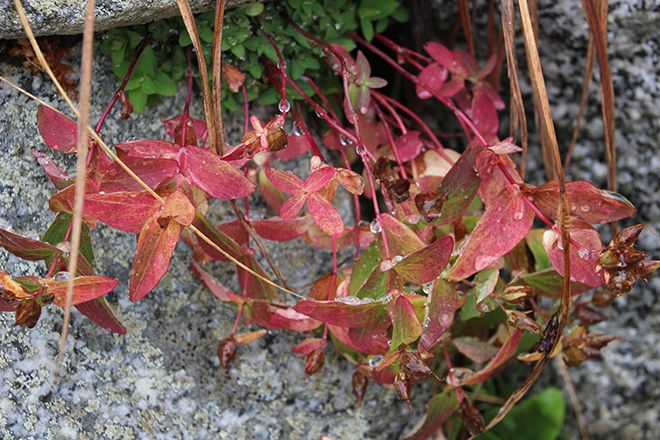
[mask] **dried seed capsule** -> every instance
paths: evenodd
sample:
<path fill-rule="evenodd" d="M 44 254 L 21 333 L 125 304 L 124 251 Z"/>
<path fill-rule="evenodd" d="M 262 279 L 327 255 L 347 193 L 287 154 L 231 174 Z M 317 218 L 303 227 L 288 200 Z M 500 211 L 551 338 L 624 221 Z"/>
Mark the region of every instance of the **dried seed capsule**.
<path fill-rule="evenodd" d="M 324 353 L 322 349 L 314 350 L 307 356 L 305 366 L 305 373 L 308 375 L 312 375 L 317 372 L 323 367 L 324 363 Z"/>
<path fill-rule="evenodd" d="M 35 298 L 29 298 L 20 301 L 17 305 L 15 319 L 15 324 L 32 328 L 37 324 L 41 314 L 41 307 Z"/>
<path fill-rule="evenodd" d="M 461 403 L 461 417 L 466 427 L 471 435 L 476 435 L 484 432 L 486 424 L 484 419 L 476 407 L 469 399 L 465 398 Z"/>
<path fill-rule="evenodd" d="M 222 340 L 219 345 L 218 350 L 218 356 L 221 364 L 224 369 L 228 370 L 230 364 L 236 353 L 237 348 L 237 344 L 235 339 L 233 335 L 230 336 Z"/>
<path fill-rule="evenodd" d="M 352 380 L 352 389 L 358 403 L 362 402 L 368 386 L 368 380 L 367 376 L 360 371 L 356 369 L 353 375 Z"/>

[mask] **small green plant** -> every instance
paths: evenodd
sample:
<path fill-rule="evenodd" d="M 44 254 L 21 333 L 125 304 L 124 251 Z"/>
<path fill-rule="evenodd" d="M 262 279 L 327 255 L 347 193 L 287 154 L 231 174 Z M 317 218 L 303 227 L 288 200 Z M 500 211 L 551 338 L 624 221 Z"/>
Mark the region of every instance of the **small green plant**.
<path fill-rule="evenodd" d="M 338 91 L 340 83 L 323 61 L 322 50 L 289 25 L 287 20 L 305 24 L 306 30 L 332 44 L 339 44 L 350 51 L 356 46 L 349 33 L 360 29 L 370 41 L 375 32 L 384 32 L 391 20 L 403 22 L 409 17 L 400 0 L 363 0 L 359 2 L 347 0 L 288 0 L 280 2 L 253 3 L 242 8 L 226 12 L 223 30 L 223 63 L 238 68 L 244 74 L 248 100 L 264 104 L 274 104 L 279 100 L 278 92 L 263 79 L 265 72 L 261 58 L 266 57 L 274 63 L 278 62 L 277 54 L 264 33 L 272 35 L 287 62 L 287 71 L 291 78 L 298 81 L 305 76 L 312 77 L 327 95 Z M 147 105 L 155 105 L 160 96 L 173 96 L 177 83 L 184 78 L 186 70 L 185 48 L 191 46 L 191 40 L 180 18 L 171 18 L 144 25 L 113 29 L 106 34 L 100 50 L 111 58 L 113 72 L 119 80 L 126 75 L 133 55 L 144 39 L 149 37 L 151 42 L 138 61 L 126 91 L 135 111 L 140 112 Z M 196 23 L 207 61 L 210 62 L 213 37 L 214 12 L 197 15 Z M 225 80 L 223 90 L 223 108 L 233 112 L 239 108 L 242 98 Z M 306 83 L 301 81 L 301 88 L 312 97 L 316 92 Z M 291 89 L 289 99 L 301 99 L 297 93 Z"/>

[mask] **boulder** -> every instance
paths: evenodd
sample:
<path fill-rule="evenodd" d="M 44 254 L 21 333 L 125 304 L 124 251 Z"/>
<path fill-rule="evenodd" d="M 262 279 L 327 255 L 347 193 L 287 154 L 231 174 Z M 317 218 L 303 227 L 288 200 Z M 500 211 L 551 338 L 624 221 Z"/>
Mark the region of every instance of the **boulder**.
<path fill-rule="evenodd" d="M 83 32 L 86 1 L 82 0 L 25 0 L 23 3 L 34 33 L 38 36 L 79 34 Z M 95 9 L 96 31 L 102 31 L 115 27 L 147 23 L 159 19 L 172 17 L 178 15 L 179 11 L 175 0 L 97 0 Z M 15 8 L 14 1 L 10 0 L 1 0 L 0 5 L 0 39 L 23 38 L 25 35 Z M 202 12 L 214 8 L 215 1 L 210 0 L 191 0 L 190 4 L 195 12 Z M 256 0 L 227 0 L 226 7 L 233 8 Z"/>

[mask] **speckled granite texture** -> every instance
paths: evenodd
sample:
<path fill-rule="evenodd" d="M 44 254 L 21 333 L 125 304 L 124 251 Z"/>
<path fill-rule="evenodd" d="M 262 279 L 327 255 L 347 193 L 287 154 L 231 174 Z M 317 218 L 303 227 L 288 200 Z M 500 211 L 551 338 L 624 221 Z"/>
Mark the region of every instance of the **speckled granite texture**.
<path fill-rule="evenodd" d="M 130 332 L 122 337 L 108 335 L 74 311 L 68 355 L 60 372 L 54 363 L 62 314 L 51 308 L 33 332 L 14 327 L 10 316 L 0 315 L 0 433 L 2 438 L 215 438 L 238 439 L 317 439 L 323 433 L 336 439 L 396 439 L 423 413 L 424 391 L 416 389 L 415 416 L 390 392 L 370 386 L 364 406 L 357 407 L 350 393 L 350 366 L 329 354 L 323 374 L 305 379 L 301 360 L 288 352 L 297 337 L 273 333 L 252 346 L 242 348 L 230 373 L 220 372 L 214 352 L 218 341 L 231 327 L 231 315 L 188 273 L 189 252 L 184 245 L 177 250 L 171 270 L 158 289 L 136 305 L 127 300 L 126 284 L 134 238 L 101 226 L 95 234 L 99 272 L 122 279 L 122 287 L 111 297 Z M 593 439 L 660 439 L 658 405 L 660 398 L 660 307 L 657 300 L 660 282 L 657 277 L 619 300 L 609 312 L 611 319 L 595 328 L 623 337 L 606 348 L 602 359 L 591 361 L 572 372 Z M 610 1 L 610 51 L 617 105 L 620 191 L 640 207 L 639 220 L 650 224 L 641 244 L 658 259 L 660 226 L 658 137 L 660 114 L 657 104 L 660 99 L 657 23 L 660 19 L 658 1 Z M 43 148 L 36 130 L 34 104 L 0 87 L 0 225 L 36 237 L 52 217 L 41 214 L 53 189 L 28 152 L 33 144 Z M 541 54 L 561 144 L 567 144 L 578 104 L 587 32 L 578 1 L 539 1 Z M 596 82 L 571 171 L 572 178 L 587 178 L 604 187 L 606 170 L 602 149 L 602 126 L 599 119 L 598 90 Z M 330 265 L 326 255 L 315 255 L 293 242 L 273 256 L 279 261 L 286 260 L 285 270 L 293 285 L 308 282 Z M 171 116 L 182 105 L 180 96 L 170 106 L 120 124 L 110 119 L 103 136 L 110 141 L 161 133 L 158 117 Z M 63 107 L 43 77 L 31 75 L 0 62 L 0 74 L 7 75 L 35 93 Z M 109 98 L 114 85 L 106 61 L 95 66 L 96 87 L 94 97 L 96 116 Z M 35 268 L 0 251 L 0 266 L 16 274 L 28 273 Z M 450 15 L 453 2 L 443 2 L 447 7 L 433 13 Z M 574 426 L 568 424 L 566 438 L 578 438 Z M 232 275 L 218 267 L 217 274 L 228 281 Z M 236 127 L 240 119 L 227 122 Z M 553 380 L 551 370 L 544 380 Z M 538 171 L 531 179 L 542 179 Z"/>
<path fill-rule="evenodd" d="M 634 221 L 646 223 L 647 228 L 640 238 L 640 246 L 656 259 L 660 258 L 660 199 L 660 106 L 660 34 L 656 28 L 660 18 L 660 1 L 617 0 L 609 1 L 608 32 L 609 56 L 616 98 L 616 141 L 618 153 L 618 190 L 635 204 L 639 211 Z M 604 349 L 602 358 L 589 361 L 571 371 L 592 438 L 605 440 L 616 439 L 660 439 L 660 324 L 660 277 L 656 276 L 648 284 L 640 283 L 626 296 L 618 299 L 607 311 L 609 321 L 592 327 L 594 331 L 615 334 L 622 337 Z M 560 147 L 565 150 L 570 142 L 574 119 L 578 111 L 588 35 L 588 28 L 579 1 L 565 0 L 559 1 L 539 0 L 539 34 L 541 62 L 550 99 Z M 571 180 L 586 179 L 605 189 L 607 169 L 604 152 L 597 64 L 596 62 L 588 106 L 568 176 Z M 531 142 L 530 164 L 527 179 L 539 184 L 545 179 L 537 139 L 534 135 Z M 435 1 L 433 12 L 438 27 L 432 31 L 441 35 L 446 30 L 441 25 L 457 12 L 453 3 Z M 579 438 L 573 415 L 569 409 L 566 438 Z M 543 380 L 563 384 L 559 374 L 549 367 Z M 521 79 L 526 105 L 531 106 L 530 88 L 523 73 Z M 522 69 L 526 69 L 522 44 L 519 39 L 519 62 Z M 531 117 L 527 122 L 535 132 Z M 482 9 L 485 13 L 484 2 L 477 2 Z M 606 226 L 602 231 L 606 237 L 609 230 Z M 485 31 L 485 22 L 480 28 Z"/>
<path fill-rule="evenodd" d="M 113 27 L 147 23 L 154 20 L 176 16 L 179 11 L 175 0 L 97 0 L 95 9 L 96 25 L 97 31 L 107 30 Z M 23 3 L 27 13 L 29 21 L 36 35 L 58 35 L 82 33 L 84 26 L 84 13 L 86 5 L 86 0 L 24 0 Z M 24 33 L 14 6 L 14 0 L 0 0 L 0 39 L 24 37 Z M 190 0 L 191 6 L 195 12 L 201 12 L 214 8 L 214 0 Z M 226 4 L 229 9 L 255 0 L 228 0 Z"/>

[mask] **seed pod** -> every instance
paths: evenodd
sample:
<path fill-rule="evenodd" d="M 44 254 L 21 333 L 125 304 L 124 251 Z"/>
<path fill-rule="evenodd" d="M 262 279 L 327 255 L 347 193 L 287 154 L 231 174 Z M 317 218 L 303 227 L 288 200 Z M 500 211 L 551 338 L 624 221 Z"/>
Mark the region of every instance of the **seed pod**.
<path fill-rule="evenodd" d="M 468 398 L 464 398 L 461 404 L 461 417 L 466 427 L 471 435 L 476 435 L 484 432 L 486 426 L 485 421 L 483 417 L 478 410 L 474 405 Z"/>
<path fill-rule="evenodd" d="M 426 221 L 432 221 L 440 217 L 443 204 L 447 197 L 443 194 L 437 194 L 429 192 L 417 194 L 415 197 L 415 204 L 420 214 L 424 217 Z"/>
<path fill-rule="evenodd" d="M 352 380 L 352 391 L 355 396 L 358 403 L 362 402 L 368 386 L 368 380 L 367 376 L 357 369 L 356 370 L 353 375 Z"/>
<path fill-rule="evenodd" d="M 312 375 L 317 372 L 323 367 L 324 363 L 324 353 L 322 349 L 316 349 L 309 353 L 306 359 L 305 368 L 305 373 L 308 375 Z"/>
<path fill-rule="evenodd" d="M 410 181 L 406 179 L 399 179 L 391 183 L 387 183 L 386 187 L 388 194 L 392 200 L 396 203 L 402 203 L 409 199 L 410 197 L 409 191 L 410 187 Z"/>
<path fill-rule="evenodd" d="M 218 348 L 218 356 L 221 364 L 224 369 L 228 370 L 230 364 L 236 353 L 237 348 L 237 344 L 236 340 L 233 335 L 231 335 L 221 341 Z"/>
<path fill-rule="evenodd" d="M 577 307 L 574 312 L 574 317 L 580 321 L 585 325 L 591 325 L 606 320 L 607 318 L 604 314 L 588 306 L 584 305 L 583 306 Z"/>
<path fill-rule="evenodd" d="M 537 322 L 524 313 L 520 311 L 516 310 L 507 310 L 507 320 L 509 324 L 515 328 L 520 330 L 525 331 L 532 333 L 540 333 L 540 328 Z"/>
<path fill-rule="evenodd" d="M 402 351 L 400 357 L 400 366 L 409 378 L 415 381 L 421 380 L 431 375 L 432 371 L 423 361 L 420 355 L 414 352 Z"/>
<path fill-rule="evenodd" d="M 403 374 L 397 375 L 393 384 L 395 390 L 399 397 L 406 402 L 409 401 L 411 384 L 410 380 Z"/>
<path fill-rule="evenodd" d="M 606 290 L 599 290 L 594 293 L 592 299 L 592 303 L 596 306 L 602 308 L 609 306 L 613 301 L 615 297 L 610 291 Z"/>
<path fill-rule="evenodd" d="M 556 312 L 552 317 L 547 324 L 539 341 L 537 345 L 537 350 L 542 353 L 548 353 L 553 349 L 554 343 L 558 336 L 559 324 L 559 320 Z"/>

